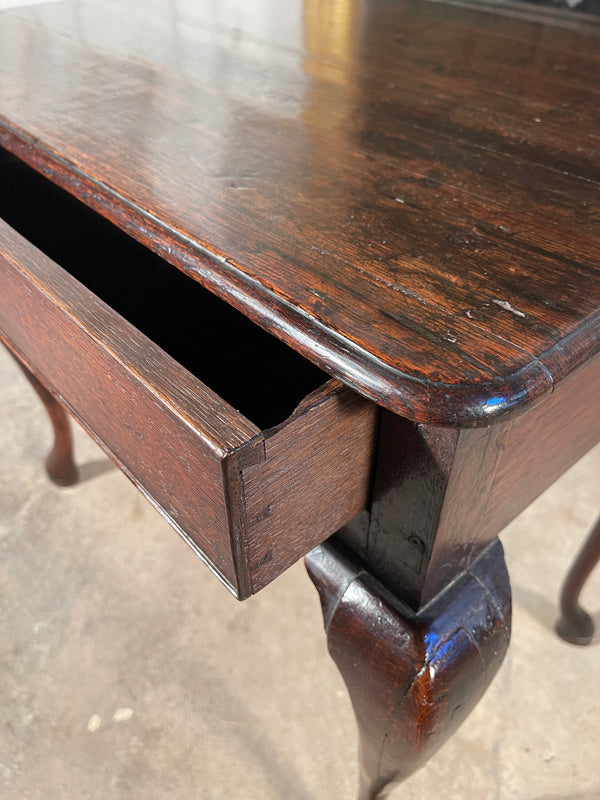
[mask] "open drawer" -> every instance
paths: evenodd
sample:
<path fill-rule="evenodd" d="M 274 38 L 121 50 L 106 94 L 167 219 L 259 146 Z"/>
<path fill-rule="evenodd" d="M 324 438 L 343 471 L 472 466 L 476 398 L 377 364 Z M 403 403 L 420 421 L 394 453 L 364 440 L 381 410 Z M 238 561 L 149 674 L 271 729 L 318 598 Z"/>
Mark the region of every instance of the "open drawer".
<path fill-rule="evenodd" d="M 200 286 L 6 152 L 0 150 L 0 336 L 108 452 L 111 457 L 240 599 L 257 591 L 364 508 L 368 501 L 377 415 L 377 407 L 326 375 Z"/>

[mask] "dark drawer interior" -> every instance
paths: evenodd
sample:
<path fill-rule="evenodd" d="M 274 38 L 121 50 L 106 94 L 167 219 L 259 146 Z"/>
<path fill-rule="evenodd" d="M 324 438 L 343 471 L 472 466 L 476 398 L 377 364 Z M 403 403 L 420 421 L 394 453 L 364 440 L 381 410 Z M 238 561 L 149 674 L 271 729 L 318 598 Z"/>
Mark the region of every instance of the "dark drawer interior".
<path fill-rule="evenodd" d="M 326 374 L 194 281 L 8 152 L 0 147 L 0 217 L 155 342 L 172 357 L 199 378 L 260 428 L 269 428 L 283 421 L 304 397 L 328 379 Z"/>

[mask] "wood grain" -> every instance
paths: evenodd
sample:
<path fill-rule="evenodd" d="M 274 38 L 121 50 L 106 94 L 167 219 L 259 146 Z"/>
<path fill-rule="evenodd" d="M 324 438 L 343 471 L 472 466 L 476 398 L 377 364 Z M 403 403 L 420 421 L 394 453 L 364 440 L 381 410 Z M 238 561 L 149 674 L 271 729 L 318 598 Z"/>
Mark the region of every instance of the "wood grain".
<path fill-rule="evenodd" d="M 241 599 L 260 589 L 320 541 L 331 535 L 367 503 L 378 413 L 374 405 L 333 380 L 305 399 L 289 419 L 265 434 L 152 341 L 0 219 L 0 271 L 3 289 L 0 299 L 0 337 L 78 419 L 191 546 Z M 253 383 L 245 391 L 260 393 L 261 386 Z M 252 472 L 252 464 L 261 464 L 260 470 Z M 338 481 L 329 479 L 339 469 Z"/>
<path fill-rule="evenodd" d="M 249 567 L 255 592 L 274 578 L 284 566 L 289 566 L 349 521 L 369 504 L 379 412 L 377 407 L 339 384 L 330 383 L 313 393 L 290 419 L 273 430 L 265 432 L 265 461 L 248 467 L 243 472 Z"/>
<path fill-rule="evenodd" d="M 486 429 L 446 429 L 420 424 L 386 413 L 382 415 L 370 517 L 354 521 L 340 532 L 340 539 L 356 552 L 380 580 L 413 608 L 418 609 L 455 578 L 500 531 L 583 455 L 600 440 L 600 417 L 598 403 L 600 388 L 600 357 L 596 357 L 560 384 L 552 395 L 521 416 Z"/>
<path fill-rule="evenodd" d="M 192 531 L 192 539 L 231 587 L 237 583 L 228 545 L 228 523 L 222 485 L 221 455 L 258 435 L 258 429 L 237 416 L 176 364 L 168 362 L 158 348 L 125 321 L 112 314 L 95 297 L 31 247 L 25 245 L 0 222 L 3 254 L 10 253 L 15 262 L 4 255 L 0 258 L 3 286 L 1 327 L 3 338 L 43 381 L 102 444 L 132 480 L 178 529 Z M 27 322 L 36 319 L 44 320 L 41 330 Z"/>
<path fill-rule="evenodd" d="M 329 650 L 348 687 L 358 724 L 360 747 L 360 781 L 359 800 L 383 798 L 391 788 L 424 764 L 455 731 L 480 699 L 501 664 L 509 642 L 511 618 L 510 586 L 500 543 L 495 542 L 442 594 L 417 614 L 413 614 L 372 578 L 359 562 L 331 543 L 319 546 L 306 557 L 307 569 L 320 595 Z"/>
<path fill-rule="evenodd" d="M 86 1 L 79 4 L 5 11 L 0 36 L 0 142 L 324 369 L 392 411 L 421 422 L 451 426 L 481 426 L 518 412 L 552 388 L 600 348 L 597 192 L 598 176 L 598 24 L 569 21 L 560 27 L 554 18 L 407 0 L 372 3 L 359 14 L 359 3 L 305 3 L 302 14 L 282 13 L 266 1 L 271 26 L 262 29 L 250 3 L 234 5 L 228 17 L 207 4 L 184 2 L 143 13 L 141 5 Z"/>
<path fill-rule="evenodd" d="M 0 217 L 28 241 L 54 261 L 188 370 L 197 375 L 222 398 L 261 428 L 273 427 L 289 416 L 304 397 L 327 380 L 327 375 L 186 276 L 48 180 L 6 152 L 0 150 Z M 247 390 L 253 385 L 259 389 L 255 393 Z M 215 410 L 208 407 L 209 416 Z"/>

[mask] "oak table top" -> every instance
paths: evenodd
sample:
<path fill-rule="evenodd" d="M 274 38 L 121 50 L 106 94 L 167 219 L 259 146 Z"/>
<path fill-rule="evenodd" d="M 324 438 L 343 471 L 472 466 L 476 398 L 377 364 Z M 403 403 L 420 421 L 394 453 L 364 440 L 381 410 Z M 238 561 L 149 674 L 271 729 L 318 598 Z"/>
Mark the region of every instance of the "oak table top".
<path fill-rule="evenodd" d="M 501 12 L 418 0 L 255 2 L 66 0 L 0 12 L 0 144 L 27 161 L 331 374 L 388 409 L 418 421 L 451 426 L 479 426 L 521 410 L 600 349 L 600 306 L 598 184 L 600 177 L 600 27 L 596 21 L 501 8 Z"/>
<path fill-rule="evenodd" d="M 600 438 L 600 296 L 598 186 L 600 175 L 600 25 L 596 19 L 496 1 L 490 5 L 429 0 L 138 0 L 0 0 L 0 37 L 0 332 L 45 406 L 55 432 L 47 473 L 63 486 L 77 480 L 66 409 L 79 421 L 240 600 L 258 591 L 303 555 L 322 602 L 329 649 L 352 696 L 361 741 L 360 800 L 373 800 L 420 767 L 453 732 L 476 703 L 502 662 L 510 635 L 510 585 L 497 532 Z M 252 395 L 261 419 L 228 394 L 233 385 Z M 340 380 L 327 381 L 314 364 Z"/>

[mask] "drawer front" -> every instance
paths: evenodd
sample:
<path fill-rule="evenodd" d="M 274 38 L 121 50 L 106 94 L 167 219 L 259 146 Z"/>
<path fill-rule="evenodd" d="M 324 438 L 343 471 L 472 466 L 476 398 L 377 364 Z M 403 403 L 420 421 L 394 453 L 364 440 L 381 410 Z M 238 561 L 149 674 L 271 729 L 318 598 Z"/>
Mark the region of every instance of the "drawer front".
<path fill-rule="evenodd" d="M 0 331 L 4 340 L 109 453 L 111 457 L 240 599 L 258 590 L 361 510 L 368 500 L 377 414 L 377 407 L 332 380 L 306 398 L 286 422 L 264 432 L 228 404 L 157 345 L 14 230 L 0 220 Z"/>

